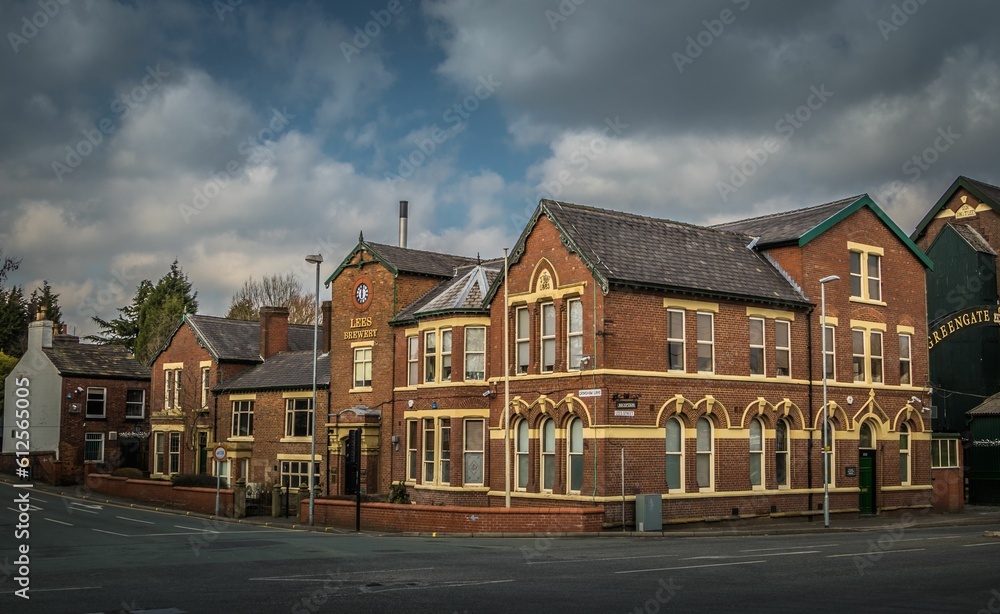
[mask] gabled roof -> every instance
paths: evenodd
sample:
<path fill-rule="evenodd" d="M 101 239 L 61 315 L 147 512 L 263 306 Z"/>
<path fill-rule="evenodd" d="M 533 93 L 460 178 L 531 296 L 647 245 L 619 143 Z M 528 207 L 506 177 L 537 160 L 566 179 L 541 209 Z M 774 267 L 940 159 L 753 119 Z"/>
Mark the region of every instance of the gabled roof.
<path fill-rule="evenodd" d="M 204 315 L 186 315 L 185 322 L 195 334 L 199 342 L 210 354 L 215 361 L 230 361 L 257 362 L 261 361 L 260 350 L 260 323 L 256 321 L 240 320 Z M 289 324 L 288 329 L 288 351 L 311 349 L 313 342 L 313 325 L 297 325 Z"/>
<path fill-rule="evenodd" d="M 1000 393 L 997 393 L 984 400 L 981 404 L 966 412 L 966 416 L 1000 416 Z"/>
<path fill-rule="evenodd" d="M 62 376 L 72 376 L 119 379 L 150 380 L 150 369 L 137 360 L 121 345 L 105 345 L 81 344 L 77 342 L 63 343 L 56 341 L 51 348 L 46 348 L 42 350 Z"/>
<path fill-rule="evenodd" d="M 289 351 L 276 354 L 260 364 L 245 370 L 234 377 L 217 385 L 213 390 L 219 392 L 284 389 L 312 389 L 313 354 L 311 349 L 307 351 Z M 320 354 L 317 359 L 317 387 L 325 388 L 329 387 L 331 375 L 329 354 Z"/>
<path fill-rule="evenodd" d="M 582 259 L 605 292 L 612 283 L 706 296 L 786 305 L 802 306 L 810 303 L 763 256 L 747 247 L 752 238 L 743 234 L 633 214 L 550 200 L 542 200 L 512 251 L 511 263 L 517 262 L 523 254 L 527 237 L 541 215 L 546 215 L 561 232 L 564 245 Z M 498 290 L 495 283 L 488 300 Z"/>
<path fill-rule="evenodd" d="M 326 287 L 347 267 L 358 253 L 363 250 L 372 255 L 375 260 L 383 264 L 392 274 L 407 273 L 437 277 L 452 277 L 456 267 L 471 265 L 476 263 L 476 259 L 472 258 L 382 244 L 365 241 L 362 234 L 358 243 L 325 282 Z"/>
<path fill-rule="evenodd" d="M 971 226 L 967 224 L 960 224 L 950 223 L 945 225 L 945 228 L 950 228 L 958 234 L 974 251 L 991 255 L 996 256 L 996 252 L 984 237 L 976 230 Z M 935 237 L 935 242 L 937 241 L 937 237 Z M 939 233 L 938 237 L 942 236 Z"/>
<path fill-rule="evenodd" d="M 487 312 L 484 301 L 492 285 L 502 273 L 502 260 L 488 262 L 471 266 L 459 267 L 454 277 L 437 285 L 405 308 L 393 318 L 393 323 L 415 320 L 421 317 L 446 313 L 458 313 Z"/>
<path fill-rule="evenodd" d="M 758 238 L 757 247 L 764 248 L 791 245 L 802 247 L 860 209 L 867 206 L 927 268 L 933 269 L 933 263 L 921 249 L 897 226 L 867 194 L 863 194 L 817 206 L 772 214 L 716 225 L 714 228 L 739 232 Z"/>
<path fill-rule="evenodd" d="M 923 235 L 926 228 L 935 217 L 940 210 L 944 208 L 955 193 L 960 188 L 964 188 L 979 200 L 1000 213 L 1000 187 L 963 176 L 959 176 L 945 192 L 919 223 L 911 236 L 915 241 Z"/>

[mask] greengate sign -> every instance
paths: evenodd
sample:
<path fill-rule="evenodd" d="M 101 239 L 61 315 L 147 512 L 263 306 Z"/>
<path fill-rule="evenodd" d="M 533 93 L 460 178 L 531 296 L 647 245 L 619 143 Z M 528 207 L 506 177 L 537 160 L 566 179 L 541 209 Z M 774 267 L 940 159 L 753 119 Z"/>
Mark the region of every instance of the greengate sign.
<path fill-rule="evenodd" d="M 144 440 L 149 438 L 150 434 L 149 432 L 137 431 L 132 432 L 118 432 L 118 440 L 125 439 L 142 439 Z"/>
<path fill-rule="evenodd" d="M 1000 447 L 1000 439 L 982 439 L 974 441 L 973 447 Z"/>
<path fill-rule="evenodd" d="M 951 314 L 931 325 L 928 331 L 928 350 L 933 349 L 950 335 L 968 326 L 987 325 L 1000 325 L 1000 307 L 995 305 L 974 307 Z"/>

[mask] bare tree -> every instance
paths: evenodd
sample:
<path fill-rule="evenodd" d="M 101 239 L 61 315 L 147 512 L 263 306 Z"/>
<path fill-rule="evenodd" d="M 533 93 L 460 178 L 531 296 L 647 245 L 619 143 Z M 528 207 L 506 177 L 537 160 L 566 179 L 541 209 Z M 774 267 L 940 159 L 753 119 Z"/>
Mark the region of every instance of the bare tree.
<path fill-rule="evenodd" d="M 258 320 L 261 306 L 287 307 L 289 311 L 289 322 L 293 324 L 312 324 L 314 320 L 314 306 L 315 294 L 305 291 L 300 280 L 291 273 L 266 276 L 257 281 L 251 276 L 233 296 L 226 317 L 234 319 Z"/>

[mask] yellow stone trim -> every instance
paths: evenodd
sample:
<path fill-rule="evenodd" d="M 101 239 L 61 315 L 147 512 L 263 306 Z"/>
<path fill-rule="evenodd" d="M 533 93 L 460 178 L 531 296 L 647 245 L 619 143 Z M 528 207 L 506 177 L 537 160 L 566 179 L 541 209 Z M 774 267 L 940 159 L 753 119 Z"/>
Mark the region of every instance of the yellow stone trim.
<path fill-rule="evenodd" d="M 858 303 L 862 304 L 880 306 L 887 306 L 887 303 L 883 301 L 879 301 L 858 297 L 851 296 L 849 300 L 854 303 Z"/>
<path fill-rule="evenodd" d="M 229 394 L 229 401 L 248 401 L 246 400 L 255 401 L 256 399 L 256 393 L 244 393 L 240 394 Z"/>
<path fill-rule="evenodd" d="M 210 360 L 204 360 L 199 362 L 199 367 L 202 368 L 211 367 L 214 361 Z"/>
<path fill-rule="evenodd" d="M 277 460 L 288 460 L 307 461 L 311 458 L 309 454 L 292 454 L 278 453 L 276 456 Z M 312 456 L 314 461 L 321 461 L 322 459 L 321 454 L 317 454 Z"/>
<path fill-rule="evenodd" d="M 282 392 L 282 399 L 287 399 L 312 398 L 312 390 L 306 391 L 298 391 Z"/>
<path fill-rule="evenodd" d="M 352 388 L 348 390 L 348 394 L 359 393 L 369 393 L 373 391 L 373 387 L 367 386 L 369 387 L 362 387 Z"/>
<path fill-rule="evenodd" d="M 279 439 L 280 443 L 311 443 L 311 438 L 307 436 L 298 436 L 296 437 L 283 437 Z"/>
<path fill-rule="evenodd" d="M 236 443 L 241 442 L 254 442 L 254 436 L 231 436 L 224 441 L 228 442 L 232 442 Z"/>
<path fill-rule="evenodd" d="M 553 289 L 537 292 L 510 294 L 507 303 L 508 307 L 515 306 L 521 306 L 526 304 L 535 303 L 545 300 L 561 299 L 568 295 L 583 295 L 587 282 L 582 283 L 575 284 L 564 287 L 557 287 Z"/>
<path fill-rule="evenodd" d="M 835 326 L 833 327 L 839 326 L 839 321 L 837 317 L 831 316 L 826 316 L 825 320 L 825 324 L 829 326 Z"/>
<path fill-rule="evenodd" d="M 351 348 L 373 347 L 376 341 L 358 341 L 356 342 L 352 342 L 350 345 Z"/>
<path fill-rule="evenodd" d="M 479 418 L 488 420 L 490 416 L 490 408 L 477 409 L 473 408 L 457 409 L 442 409 L 404 410 L 404 419 L 443 418 L 456 418 L 460 419 L 469 418 Z"/>
<path fill-rule="evenodd" d="M 443 319 L 422 321 L 417 328 L 409 328 L 405 329 L 405 336 L 413 336 L 421 334 L 426 331 L 438 329 L 445 329 L 453 327 L 489 327 L 491 322 L 490 317 L 476 316 L 468 317 L 452 317 Z"/>
<path fill-rule="evenodd" d="M 976 206 L 975 210 L 976 214 L 984 211 L 988 211 L 992 210 L 992 207 L 984 203 L 980 203 Z"/>
<path fill-rule="evenodd" d="M 487 385 L 487 382 L 483 380 L 472 380 L 468 381 L 445 381 L 421 383 L 414 386 L 396 387 L 393 391 L 413 391 L 423 389 L 441 388 L 454 386 L 461 387 L 475 386 L 482 387 Z"/>
<path fill-rule="evenodd" d="M 902 485 L 900 486 L 885 486 L 881 488 L 882 491 L 897 492 L 933 490 L 931 485 Z"/>
<path fill-rule="evenodd" d="M 746 309 L 747 316 L 754 317 L 761 317 L 769 319 L 776 319 L 794 321 L 795 319 L 795 313 L 790 311 L 769 309 L 752 306 L 748 306 Z"/>
<path fill-rule="evenodd" d="M 806 489 L 783 489 L 761 490 L 735 491 L 687 492 L 679 492 L 660 495 L 664 499 L 699 499 L 723 497 L 757 497 L 763 495 L 780 495 L 818 493 L 824 493 L 823 488 L 816 488 Z M 830 493 L 860 493 L 860 487 L 835 487 L 831 485 L 829 489 Z M 614 501 L 616 497 L 608 497 L 608 501 Z M 616 500 L 621 501 L 620 495 Z"/>
<path fill-rule="evenodd" d="M 948 218 L 955 217 L 955 211 L 945 208 L 943 209 L 934 216 L 935 219 L 944 219 Z M 977 211 L 978 213 L 978 206 Z"/>
<path fill-rule="evenodd" d="M 182 432 L 186 430 L 184 426 L 180 425 L 165 424 L 163 425 L 158 425 L 151 427 L 151 431 L 154 435 L 157 432 Z"/>
<path fill-rule="evenodd" d="M 663 299 L 663 307 L 668 309 L 671 308 L 676 308 L 693 311 L 698 311 L 718 313 L 719 309 L 719 303 L 714 303 L 682 299 L 676 298 L 668 297 Z"/>
<path fill-rule="evenodd" d="M 847 241 L 847 246 L 849 251 L 871 253 L 881 256 L 884 256 L 884 249 L 881 247 Z"/>
<path fill-rule="evenodd" d="M 416 490 L 428 490 L 470 492 L 489 492 L 490 487 L 477 485 L 469 486 L 459 486 L 447 484 L 440 484 L 436 483 L 428 484 L 422 483 L 406 482 Z"/>
<path fill-rule="evenodd" d="M 420 331 L 419 327 L 408 328 L 404 329 L 404 337 L 411 337 L 418 336 Z"/>
<path fill-rule="evenodd" d="M 906 334 L 915 335 L 915 328 L 911 326 L 897 325 L 896 330 L 898 334 Z"/>
<path fill-rule="evenodd" d="M 181 362 L 174 362 L 172 363 L 164 363 L 162 366 L 163 370 L 183 369 L 185 363 Z"/>
<path fill-rule="evenodd" d="M 876 330 L 884 332 L 887 332 L 887 325 L 883 323 L 858 320 L 850 319 L 850 325 L 852 329 L 859 328 L 870 330 Z"/>

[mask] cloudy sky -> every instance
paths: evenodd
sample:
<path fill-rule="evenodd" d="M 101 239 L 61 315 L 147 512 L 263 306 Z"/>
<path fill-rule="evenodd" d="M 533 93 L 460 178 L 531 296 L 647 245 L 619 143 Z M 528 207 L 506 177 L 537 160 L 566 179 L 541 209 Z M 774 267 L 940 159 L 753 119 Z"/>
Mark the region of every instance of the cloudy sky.
<path fill-rule="evenodd" d="M 202 313 L 224 314 L 233 291 L 248 277 L 291 271 L 313 284 L 306 253 L 322 252 L 328 273 L 355 244 L 360 230 L 368 240 L 396 243 L 398 200 L 411 201 L 409 247 L 495 257 L 514 241 L 539 198 L 548 197 L 696 223 L 711 223 L 870 193 L 907 232 L 959 174 L 1000 184 L 997 153 L 1000 94 L 996 2 L 886 1 L 791 1 L 408 0 L 341 2 L 35 0 L 0 3 L 0 75 L 0 248 L 24 260 L 11 281 L 31 289 L 47 278 L 60 295 L 65 319 L 82 334 L 93 332 L 89 315 L 113 316 L 141 279 L 162 277 L 176 257 L 198 290 Z"/>

